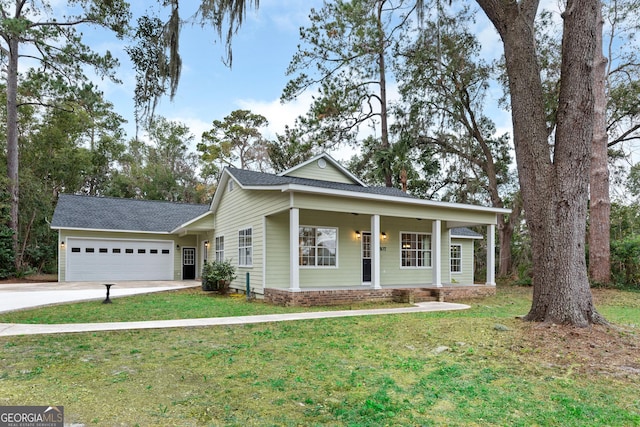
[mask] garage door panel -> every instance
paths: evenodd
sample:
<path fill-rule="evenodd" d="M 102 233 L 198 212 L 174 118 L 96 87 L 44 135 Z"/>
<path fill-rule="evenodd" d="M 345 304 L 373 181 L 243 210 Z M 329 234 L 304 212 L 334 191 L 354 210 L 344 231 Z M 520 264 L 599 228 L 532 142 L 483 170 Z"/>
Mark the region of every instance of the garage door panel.
<path fill-rule="evenodd" d="M 173 241 L 143 240 L 132 240 L 90 239 L 68 238 L 69 251 L 67 255 L 67 281 L 74 281 L 159 280 L 173 280 Z"/>

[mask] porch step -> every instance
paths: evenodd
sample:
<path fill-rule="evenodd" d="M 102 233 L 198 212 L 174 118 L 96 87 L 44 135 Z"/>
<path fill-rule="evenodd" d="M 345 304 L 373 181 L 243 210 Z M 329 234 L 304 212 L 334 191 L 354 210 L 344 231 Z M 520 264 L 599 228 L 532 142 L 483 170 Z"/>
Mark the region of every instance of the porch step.
<path fill-rule="evenodd" d="M 441 294 L 438 289 L 418 288 L 411 288 L 409 289 L 394 289 L 392 292 L 392 297 L 394 302 L 405 303 L 409 303 L 411 304 L 419 302 L 438 301 Z"/>

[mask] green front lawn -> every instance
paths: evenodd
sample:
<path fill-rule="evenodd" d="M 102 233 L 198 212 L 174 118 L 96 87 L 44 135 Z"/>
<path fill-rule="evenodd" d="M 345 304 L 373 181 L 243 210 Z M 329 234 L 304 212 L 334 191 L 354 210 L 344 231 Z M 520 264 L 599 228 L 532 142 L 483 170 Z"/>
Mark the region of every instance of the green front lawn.
<path fill-rule="evenodd" d="M 198 318 L 244 316 L 249 315 L 276 314 L 310 311 L 335 310 L 408 306 L 408 304 L 385 303 L 384 305 L 369 303 L 361 303 L 330 308 L 324 307 L 305 308 L 301 307 L 284 307 L 267 304 L 260 300 L 254 300 L 248 303 L 245 296 L 241 294 L 233 294 L 229 296 L 223 296 L 210 292 L 204 292 L 198 288 L 191 288 L 180 290 L 138 295 L 127 297 L 112 298 L 112 304 L 104 304 L 100 301 L 92 301 L 70 304 L 64 304 L 0 314 L 0 323 L 18 323 L 38 324 L 115 322 Z"/>
<path fill-rule="evenodd" d="M 159 426 L 328 426 L 442 426 L 640 426 L 640 341 L 637 336 L 640 325 L 640 294 L 614 291 L 595 292 L 600 310 L 622 328 L 582 330 L 554 327 L 540 328 L 514 318 L 526 312 L 530 303 L 530 289 L 504 287 L 493 297 L 470 302 L 474 308 L 464 311 L 313 320 L 254 325 L 0 338 L 0 405 L 65 405 L 65 422 L 90 425 Z M 204 297 L 213 307 L 205 316 L 277 311 L 283 309 L 236 299 Z M 178 317 L 193 317 L 184 293 L 166 293 L 167 304 L 181 306 Z M 136 305 L 144 297 L 119 298 L 109 309 L 150 312 Z M 38 313 L 55 308 L 31 311 L 30 317 L 48 318 Z M 101 319 L 99 312 L 84 319 Z M 70 314 L 76 305 L 67 305 Z"/>

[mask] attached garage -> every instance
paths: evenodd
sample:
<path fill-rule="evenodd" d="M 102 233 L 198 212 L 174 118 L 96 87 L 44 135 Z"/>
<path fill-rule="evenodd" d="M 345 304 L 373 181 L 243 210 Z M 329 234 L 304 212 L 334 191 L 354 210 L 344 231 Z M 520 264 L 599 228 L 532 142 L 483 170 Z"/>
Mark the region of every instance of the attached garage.
<path fill-rule="evenodd" d="M 172 203 L 168 202 L 60 194 L 50 227 L 59 231 L 58 281 L 79 281 L 108 283 L 122 281 L 183 280 L 195 279 L 199 271 L 198 267 L 202 263 L 213 226 L 213 216 L 208 205 Z M 198 248 L 204 248 L 201 254 Z"/>
<path fill-rule="evenodd" d="M 174 276 L 173 247 L 173 241 L 147 240 L 86 239 L 78 238 L 68 238 L 67 261 L 67 281 L 96 281 L 119 280 L 173 280 Z"/>

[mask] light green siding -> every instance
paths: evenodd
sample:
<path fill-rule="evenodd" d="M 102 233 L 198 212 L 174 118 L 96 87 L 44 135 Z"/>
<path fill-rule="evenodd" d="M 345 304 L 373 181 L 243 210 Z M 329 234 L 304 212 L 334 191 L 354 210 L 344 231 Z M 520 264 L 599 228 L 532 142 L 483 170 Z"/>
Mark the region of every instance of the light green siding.
<path fill-rule="evenodd" d="M 371 215 L 359 215 L 320 211 L 300 210 L 300 226 L 333 227 L 338 229 L 337 267 L 300 267 L 300 288 L 307 289 L 357 287 L 362 285 L 362 238 L 356 236 L 356 229 L 362 233 L 371 231 Z M 382 286 L 431 285 L 433 272 L 431 267 L 421 268 L 401 268 L 401 232 L 418 232 L 432 234 L 432 221 L 410 218 L 380 217 L 380 230 L 386 234 L 386 239 L 380 236 L 380 269 Z M 268 217 L 265 222 L 267 231 L 266 256 L 267 263 L 266 274 L 266 286 L 276 288 L 289 288 L 289 215 L 287 211 Z M 471 284 L 473 279 L 473 260 L 472 241 L 468 239 L 453 239 L 463 245 L 463 273 L 455 276 L 459 283 Z M 450 282 L 450 243 L 449 230 L 444 227 L 441 231 L 441 267 L 443 284 Z"/>
<path fill-rule="evenodd" d="M 267 237 L 266 242 L 266 275 L 265 286 L 271 288 L 290 288 L 289 247 L 289 210 L 270 216 L 265 219 Z"/>
<path fill-rule="evenodd" d="M 214 226 L 216 236 L 224 235 L 225 245 L 225 258 L 231 260 L 233 264 L 237 266 L 237 279 L 231 283 L 232 288 L 245 290 L 246 272 L 250 273 L 250 286 L 254 292 L 263 293 L 263 272 L 265 253 L 264 227 L 266 223 L 265 216 L 286 210 L 289 206 L 289 195 L 278 191 L 265 191 L 245 190 L 235 185 L 232 191 L 228 191 L 228 186 L 225 186 L 215 217 Z M 238 266 L 238 233 L 240 229 L 252 228 L 252 267 L 242 267 Z"/>
<path fill-rule="evenodd" d="M 60 236 L 60 241 L 66 242 L 68 238 L 85 238 L 108 239 L 139 240 L 153 240 L 172 241 L 174 245 L 173 247 L 174 269 L 174 280 L 182 280 L 182 251 L 176 246 L 185 247 L 196 247 L 197 254 L 199 252 L 198 243 L 198 239 L 196 235 L 189 235 L 182 237 L 166 234 L 137 233 L 100 231 L 59 230 Z M 66 252 L 70 250 L 69 245 L 65 243 L 65 248 L 59 250 L 59 281 L 66 281 Z"/>
<path fill-rule="evenodd" d="M 287 176 L 320 180 L 324 181 L 337 182 L 351 184 L 356 184 L 356 181 L 344 174 L 344 173 L 329 162 L 326 162 L 325 168 L 321 168 L 318 163 L 319 159 L 287 173 Z"/>
<path fill-rule="evenodd" d="M 401 267 L 401 233 L 405 232 L 424 233 L 431 234 L 432 228 L 432 221 L 422 220 L 411 218 L 381 217 L 380 222 L 381 232 L 386 233 L 387 238 L 381 240 L 381 251 L 380 255 L 381 269 L 381 286 L 421 285 L 432 283 L 432 267 L 411 268 L 407 267 Z"/>
<path fill-rule="evenodd" d="M 338 228 L 337 267 L 300 267 L 300 288 L 326 288 L 352 286 L 357 286 L 361 284 L 361 242 L 356 238 L 354 230 L 364 225 L 364 217 L 354 215 L 300 210 L 300 226 L 330 227 Z"/>
<path fill-rule="evenodd" d="M 185 227 L 190 233 L 195 232 L 201 232 L 205 233 L 213 229 L 214 221 L 214 216 L 210 214 L 194 222 L 189 224 Z"/>
<path fill-rule="evenodd" d="M 469 284 L 474 284 L 474 240 L 472 239 L 451 238 L 451 244 L 456 244 L 461 245 L 462 255 L 462 271 L 459 273 L 450 272 L 450 264 L 448 260 L 447 267 L 449 271 L 445 277 L 450 277 L 452 283 Z M 450 255 L 450 250 L 448 254 Z"/>
<path fill-rule="evenodd" d="M 205 261 L 205 255 L 202 241 L 203 242 L 207 242 L 210 244 L 206 250 L 206 261 L 210 262 L 211 261 L 215 260 L 215 240 L 214 238 L 215 234 L 213 230 L 213 217 L 210 217 L 212 223 L 207 232 L 201 235 L 200 239 L 201 243 L 201 249 L 199 259 L 200 269 L 198 270 L 201 274 L 201 267 Z"/>
<path fill-rule="evenodd" d="M 441 247 L 441 277 L 442 283 L 448 283 L 450 280 L 450 245 L 451 241 L 450 236 L 450 231 L 442 226 Z"/>

